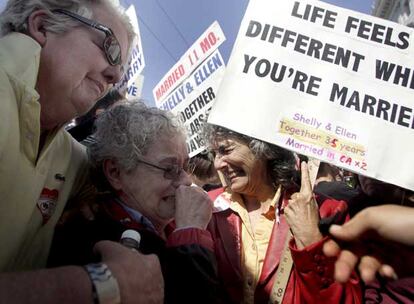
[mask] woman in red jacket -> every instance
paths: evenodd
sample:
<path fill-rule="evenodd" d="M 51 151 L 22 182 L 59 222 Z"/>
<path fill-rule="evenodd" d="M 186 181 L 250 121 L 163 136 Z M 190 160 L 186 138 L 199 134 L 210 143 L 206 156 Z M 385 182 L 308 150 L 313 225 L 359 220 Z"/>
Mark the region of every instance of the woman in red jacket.
<path fill-rule="evenodd" d="M 322 228 L 328 223 L 343 221 L 346 216 L 346 203 L 333 200 L 318 201 L 313 195 L 306 163 L 301 163 L 301 187 L 294 182 L 297 171 L 295 167 L 296 161 L 293 153 L 276 146 L 248 137 L 218 126 L 211 126 L 206 129 L 206 137 L 215 155 L 215 168 L 224 175 L 228 185 L 225 189 L 211 191 L 210 196 L 214 201 L 215 212 L 208 228 L 213 237 L 219 269 L 219 275 L 229 298 L 227 303 L 361 303 L 361 293 L 358 279 L 354 278 L 346 284 L 336 283 L 333 278 L 334 260 L 325 257 L 322 251 L 323 244 L 327 239 Z"/>

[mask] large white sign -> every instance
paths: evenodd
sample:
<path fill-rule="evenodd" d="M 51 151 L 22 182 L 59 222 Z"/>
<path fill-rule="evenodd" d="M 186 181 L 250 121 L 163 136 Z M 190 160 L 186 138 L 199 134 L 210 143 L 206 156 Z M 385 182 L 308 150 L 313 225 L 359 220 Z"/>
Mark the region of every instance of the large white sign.
<path fill-rule="evenodd" d="M 153 94 L 157 108 L 159 107 L 162 101 L 182 82 L 191 74 L 193 70 L 217 49 L 226 39 L 222 31 L 218 22 L 214 21 L 212 25 L 205 31 L 180 59 L 168 72 L 157 85 L 153 88 Z"/>
<path fill-rule="evenodd" d="M 301 0 L 267 1 L 251 0 L 242 23 L 216 102 L 208 121 L 333 164 L 358 173 L 414 190 L 414 93 L 414 39 L 413 30 L 398 24 L 312 0 Z"/>
<path fill-rule="evenodd" d="M 162 109 L 171 111 L 178 116 L 187 130 L 187 145 L 190 158 L 199 153 L 205 149 L 205 144 L 200 134 L 203 123 L 206 122 L 208 114 L 215 101 L 217 91 L 224 75 L 225 67 L 224 61 L 218 49 L 209 57 L 180 85 L 158 106 Z"/>
<path fill-rule="evenodd" d="M 145 66 L 145 63 L 141 40 L 137 17 L 134 5 L 130 5 L 130 7 L 126 11 L 127 16 L 129 17 L 132 25 L 136 34 L 132 44 L 132 51 L 128 60 L 127 68 L 126 68 L 124 76 L 115 88 L 121 92 L 127 91 L 127 96 L 132 96 L 134 95 L 129 93 L 133 90 L 135 80 L 136 80 L 143 70 Z"/>
<path fill-rule="evenodd" d="M 144 76 L 142 75 L 138 75 L 133 83 L 128 86 L 126 93 L 126 99 L 129 100 L 133 100 L 141 97 L 142 93 L 143 86 L 144 80 Z"/>

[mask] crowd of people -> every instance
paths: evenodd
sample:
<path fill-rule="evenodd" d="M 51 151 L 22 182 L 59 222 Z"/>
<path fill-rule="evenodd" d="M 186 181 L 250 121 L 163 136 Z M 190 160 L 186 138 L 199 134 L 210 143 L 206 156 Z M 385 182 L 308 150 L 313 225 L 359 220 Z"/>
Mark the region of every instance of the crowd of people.
<path fill-rule="evenodd" d="M 111 0 L 9 0 L 0 17 L 0 161 L 0 241 L 0 303 L 328 303 L 414 303 L 414 192 L 369 178 L 344 172 L 328 164 L 321 164 L 315 187 L 305 157 L 279 147 L 216 125 L 205 124 L 203 134 L 207 147 L 206 151 L 189 160 L 184 128 L 171 113 L 148 106 L 138 100 L 126 102 L 120 93 L 111 89 L 122 77 L 135 34 L 122 6 Z M 122 233 L 130 228 L 141 234 L 138 251 L 119 244 Z M 76 128 L 66 130 L 65 126 L 78 116 Z"/>

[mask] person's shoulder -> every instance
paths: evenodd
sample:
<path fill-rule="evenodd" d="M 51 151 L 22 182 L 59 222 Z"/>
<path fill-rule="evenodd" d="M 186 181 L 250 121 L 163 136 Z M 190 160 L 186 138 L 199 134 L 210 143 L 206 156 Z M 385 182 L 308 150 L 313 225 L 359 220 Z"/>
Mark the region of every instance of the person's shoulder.
<path fill-rule="evenodd" d="M 72 136 L 67 130 L 63 129 L 59 131 L 64 141 L 67 145 L 70 145 L 70 149 L 72 158 L 74 158 L 82 160 L 82 161 L 87 160 L 87 154 L 86 147 L 80 143 L 75 139 Z"/>
<path fill-rule="evenodd" d="M 1 102 L 0 121 L 0 152 L 7 148 L 7 143 L 11 136 L 10 132 L 14 131 L 17 123 L 13 117 L 18 116 L 18 109 L 14 95 L 12 86 L 9 78 L 6 72 L 0 66 L 0 98 Z"/>
<path fill-rule="evenodd" d="M 231 210 L 230 207 L 232 200 L 232 194 L 229 188 L 219 187 L 221 188 L 218 188 L 208 192 L 209 197 L 213 203 L 213 217 L 217 214 L 222 214 L 226 213 L 226 214 Z"/>
<path fill-rule="evenodd" d="M 221 188 L 217 188 L 213 190 L 208 191 L 208 193 L 207 193 L 210 199 L 213 201 L 220 195 L 225 191 L 224 187 L 219 187 Z"/>

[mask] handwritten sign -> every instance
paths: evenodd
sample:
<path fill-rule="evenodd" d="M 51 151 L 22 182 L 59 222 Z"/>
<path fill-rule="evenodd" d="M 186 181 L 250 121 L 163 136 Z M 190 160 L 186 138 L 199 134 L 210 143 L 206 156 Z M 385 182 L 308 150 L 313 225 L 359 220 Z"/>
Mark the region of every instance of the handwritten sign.
<path fill-rule="evenodd" d="M 236 131 L 330 163 L 361 174 L 414 190 L 414 174 L 412 169 L 414 141 L 414 51 L 413 30 L 401 25 L 313 0 L 288 0 L 275 2 L 251 0 L 243 21 L 214 107 L 208 121 Z"/>

